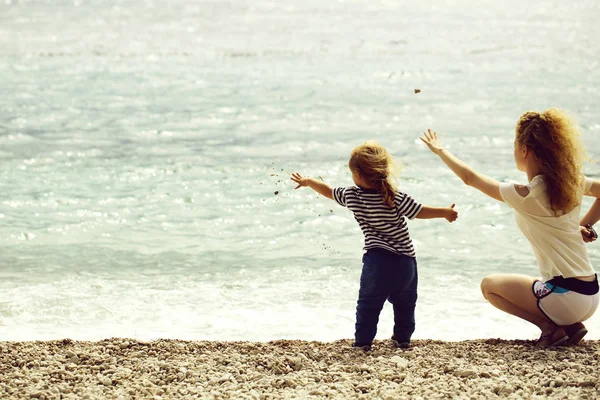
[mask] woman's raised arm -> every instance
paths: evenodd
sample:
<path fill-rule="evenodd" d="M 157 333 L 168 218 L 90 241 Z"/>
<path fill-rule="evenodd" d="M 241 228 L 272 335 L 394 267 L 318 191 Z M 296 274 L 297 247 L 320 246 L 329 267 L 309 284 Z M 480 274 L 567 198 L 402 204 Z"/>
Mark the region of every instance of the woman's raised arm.
<path fill-rule="evenodd" d="M 491 177 L 478 173 L 442 146 L 438 138 L 437 132 L 432 133 L 429 129 L 420 139 L 426 144 L 433 153 L 438 155 L 442 160 L 464 183 L 477 189 L 490 197 L 502 202 L 504 201 L 500 194 L 500 183 Z"/>

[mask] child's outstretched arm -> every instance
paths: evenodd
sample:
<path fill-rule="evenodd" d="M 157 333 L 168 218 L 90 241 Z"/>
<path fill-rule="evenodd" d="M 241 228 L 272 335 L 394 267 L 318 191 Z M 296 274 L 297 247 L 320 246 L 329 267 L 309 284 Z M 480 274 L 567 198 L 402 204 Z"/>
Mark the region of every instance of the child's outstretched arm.
<path fill-rule="evenodd" d="M 489 196 L 495 199 L 503 202 L 500 192 L 500 183 L 494 179 L 485 175 L 478 173 L 443 147 L 438 139 L 437 132 L 432 132 L 428 129 L 420 139 L 426 144 L 433 153 L 438 155 L 442 160 L 458 177 L 462 179 L 464 183 L 477 189 Z"/>
<path fill-rule="evenodd" d="M 323 181 L 308 177 L 304 177 L 298 173 L 293 173 L 291 179 L 293 181 L 299 185 L 295 189 L 305 186 L 309 187 L 320 194 L 328 198 L 333 200 L 333 188 Z"/>
<path fill-rule="evenodd" d="M 454 221 L 458 218 L 458 212 L 454 210 L 455 204 L 453 204 L 449 207 L 444 208 L 440 207 L 435 207 L 423 206 L 420 211 L 414 218 L 420 219 L 445 218 L 450 223 Z"/>

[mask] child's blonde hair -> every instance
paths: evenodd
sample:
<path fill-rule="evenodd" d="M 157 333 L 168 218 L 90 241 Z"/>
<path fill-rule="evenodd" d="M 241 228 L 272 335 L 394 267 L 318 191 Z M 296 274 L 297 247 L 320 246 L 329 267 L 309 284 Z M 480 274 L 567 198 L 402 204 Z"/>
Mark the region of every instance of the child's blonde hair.
<path fill-rule="evenodd" d="M 550 108 L 542 113 L 536 112 L 526 112 L 519 119 L 516 130 L 516 140 L 519 145 L 526 145 L 539 161 L 547 188 L 551 207 L 556 215 L 567 213 L 579 205 L 579 196 L 582 185 L 583 176 L 581 172 L 583 160 L 586 156 L 582 145 L 579 139 L 579 132 L 570 117 L 564 112 L 555 108 Z"/>
<path fill-rule="evenodd" d="M 393 179 L 393 175 L 397 167 L 392 158 L 385 148 L 375 141 L 369 141 L 354 148 L 349 159 L 349 167 L 351 171 L 359 174 L 369 185 L 382 192 L 383 196 L 383 202 L 390 207 L 394 206 L 395 195 L 396 191 L 396 185 Z"/>

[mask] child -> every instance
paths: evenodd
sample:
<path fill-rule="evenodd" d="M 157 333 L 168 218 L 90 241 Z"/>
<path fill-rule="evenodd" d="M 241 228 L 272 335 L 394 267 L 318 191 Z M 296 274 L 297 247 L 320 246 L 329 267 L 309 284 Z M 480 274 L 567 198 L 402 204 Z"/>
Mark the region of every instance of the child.
<path fill-rule="evenodd" d="M 325 182 L 293 173 L 291 179 L 298 184 L 297 189 L 303 186 L 308 186 L 320 194 L 338 202 L 352 211 L 365 237 L 362 274 L 356 312 L 355 339 L 353 346 L 369 351 L 375 337 L 380 312 L 387 299 L 393 304 L 395 324 L 392 339 L 396 347 L 405 348 L 409 346 L 411 336 L 415 328 L 414 312 L 417 296 L 417 265 L 413 246 L 405 219 L 414 219 L 446 218 L 450 222 L 456 221 L 458 214 L 452 206 L 445 208 L 428 207 L 418 203 L 406 194 L 397 190 L 392 179 L 393 160 L 385 148 L 375 142 L 370 141 L 353 149 L 349 162 L 349 166 L 355 186 L 332 188 Z"/>

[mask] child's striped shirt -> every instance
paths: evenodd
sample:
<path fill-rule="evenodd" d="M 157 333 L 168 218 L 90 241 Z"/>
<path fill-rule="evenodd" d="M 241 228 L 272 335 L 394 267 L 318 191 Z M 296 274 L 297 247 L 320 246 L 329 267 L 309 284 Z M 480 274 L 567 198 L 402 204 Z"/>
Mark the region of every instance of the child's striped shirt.
<path fill-rule="evenodd" d="M 415 257 L 415 252 L 409 233 L 405 218 L 412 219 L 421 211 L 422 205 L 403 192 L 397 191 L 394 202 L 395 206 L 391 208 L 383 202 L 383 195 L 378 191 L 351 186 L 345 188 L 339 187 L 333 189 L 333 198 L 341 205 L 352 211 L 364 235 L 364 250 L 380 247 L 396 253 Z"/>

